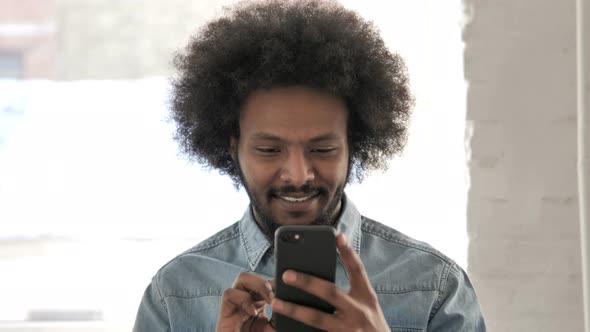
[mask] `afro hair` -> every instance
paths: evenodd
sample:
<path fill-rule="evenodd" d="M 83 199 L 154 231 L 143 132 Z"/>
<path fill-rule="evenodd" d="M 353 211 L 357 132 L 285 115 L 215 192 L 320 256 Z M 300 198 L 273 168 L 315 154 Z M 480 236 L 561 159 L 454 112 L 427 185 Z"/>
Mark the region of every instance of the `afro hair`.
<path fill-rule="evenodd" d="M 359 15 L 335 2 L 311 0 L 295 1 L 270 0 L 254 2 L 243 2 L 226 10 L 223 16 L 205 25 L 190 41 L 187 47 L 175 56 L 174 63 L 178 73 L 172 82 L 171 115 L 177 129 L 175 137 L 184 153 L 192 160 L 230 176 L 236 185 L 240 184 L 239 170 L 230 154 L 230 137 L 239 138 L 239 115 L 241 107 L 248 96 L 257 90 L 291 86 L 306 86 L 343 99 L 349 112 L 347 133 L 350 152 L 350 172 L 360 182 L 367 171 L 387 168 L 388 160 L 403 149 L 407 139 L 407 130 L 413 98 L 410 92 L 406 67 L 400 56 L 389 51 L 373 23 L 363 20 Z"/>

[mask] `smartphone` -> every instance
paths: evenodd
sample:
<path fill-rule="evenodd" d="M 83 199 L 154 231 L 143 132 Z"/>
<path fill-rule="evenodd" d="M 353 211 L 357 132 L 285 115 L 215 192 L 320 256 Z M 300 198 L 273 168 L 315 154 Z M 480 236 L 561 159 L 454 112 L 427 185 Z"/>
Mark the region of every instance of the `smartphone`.
<path fill-rule="evenodd" d="M 285 284 L 282 280 L 282 273 L 290 269 L 316 276 L 333 283 L 335 279 L 336 259 L 337 255 L 336 248 L 336 231 L 332 226 L 314 225 L 289 225 L 279 227 L 275 233 L 275 248 L 276 270 L 275 279 L 276 285 L 275 294 L 277 298 L 294 303 L 315 308 L 328 313 L 334 313 L 334 308 L 329 304 L 315 296 L 301 290 Z M 276 313 L 273 318 L 275 329 L 279 332 L 304 331 L 322 331 L 290 318 Z"/>

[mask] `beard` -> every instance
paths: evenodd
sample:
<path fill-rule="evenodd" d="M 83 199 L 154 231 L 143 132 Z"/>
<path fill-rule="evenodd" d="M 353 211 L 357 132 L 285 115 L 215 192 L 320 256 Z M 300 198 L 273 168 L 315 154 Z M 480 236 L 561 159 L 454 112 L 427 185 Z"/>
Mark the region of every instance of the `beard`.
<path fill-rule="evenodd" d="M 252 212 L 259 227 L 263 233 L 272 244 L 274 244 L 274 237 L 275 231 L 283 224 L 280 224 L 270 210 L 264 207 L 262 199 L 269 201 L 276 198 L 279 195 L 285 195 L 293 192 L 308 194 L 316 193 L 319 197 L 329 195 L 329 189 L 322 187 L 316 187 L 306 184 L 298 188 L 294 186 L 290 185 L 279 187 L 272 187 L 268 189 L 263 198 L 255 194 L 249 187 L 244 176 L 238 159 L 236 163 L 240 180 L 248 195 L 250 200 L 251 206 L 253 210 Z M 338 208 L 343 196 L 344 190 L 344 184 L 337 187 L 333 198 L 320 213 L 320 214 L 311 221 L 308 225 L 329 225 L 335 227 L 335 222 L 339 214 L 336 213 L 336 209 Z M 296 212 L 291 212 L 294 217 L 298 216 Z"/>

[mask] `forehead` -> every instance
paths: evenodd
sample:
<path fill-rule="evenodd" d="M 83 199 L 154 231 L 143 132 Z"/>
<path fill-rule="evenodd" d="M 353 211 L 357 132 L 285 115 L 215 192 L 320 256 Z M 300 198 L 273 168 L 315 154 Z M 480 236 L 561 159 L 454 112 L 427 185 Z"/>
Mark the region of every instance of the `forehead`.
<path fill-rule="evenodd" d="M 288 87 L 256 91 L 248 97 L 240 113 L 240 131 L 242 136 L 262 136 L 259 134 L 266 134 L 276 136 L 288 140 L 305 140 L 314 137 L 329 134 L 339 137 L 346 137 L 347 107 L 342 99 L 319 91 L 303 87 Z"/>

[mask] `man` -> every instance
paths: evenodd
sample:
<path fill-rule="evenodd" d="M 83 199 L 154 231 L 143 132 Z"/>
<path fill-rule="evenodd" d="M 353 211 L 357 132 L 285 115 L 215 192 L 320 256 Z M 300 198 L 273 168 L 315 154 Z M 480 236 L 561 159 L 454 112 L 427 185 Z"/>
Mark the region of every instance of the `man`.
<path fill-rule="evenodd" d="M 353 179 L 361 180 L 367 171 L 386 168 L 387 160 L 404 147 L 408 119 L 413 100 L 409 92 L 406 70 L 401 58 L 387 50 L 375 27 L 354 13 L 331 1 L 276 1 L 242 3 L 225 15 L 204 27 L 175 61 L 179 74 L 174 83 L 172 110 L 177 127 L 177 138 L 185 152 L 199 162 L 219 170 L 245 188 L 251 203 L 241 220 L 175 258 L 159 270 L 144 294 L 135 323 L 134 331 L 273 331 L 271 314 L 277 312 L 320 329 L 333 331 L 486 331 L 477 298 L 466 274 L 456 263 L 431 247 L 361 215 L 344 193 L 344 186 Z M 274 277 L 273 234 L 278 226 L 296 224 L 326 224 L 337 228 L 339 254 L 335 284 L 293 271 Z M 322 298 L 337 309 L 333 315 L 275 299 L 273 278 L 282 278 L 287 283 Z"/>

